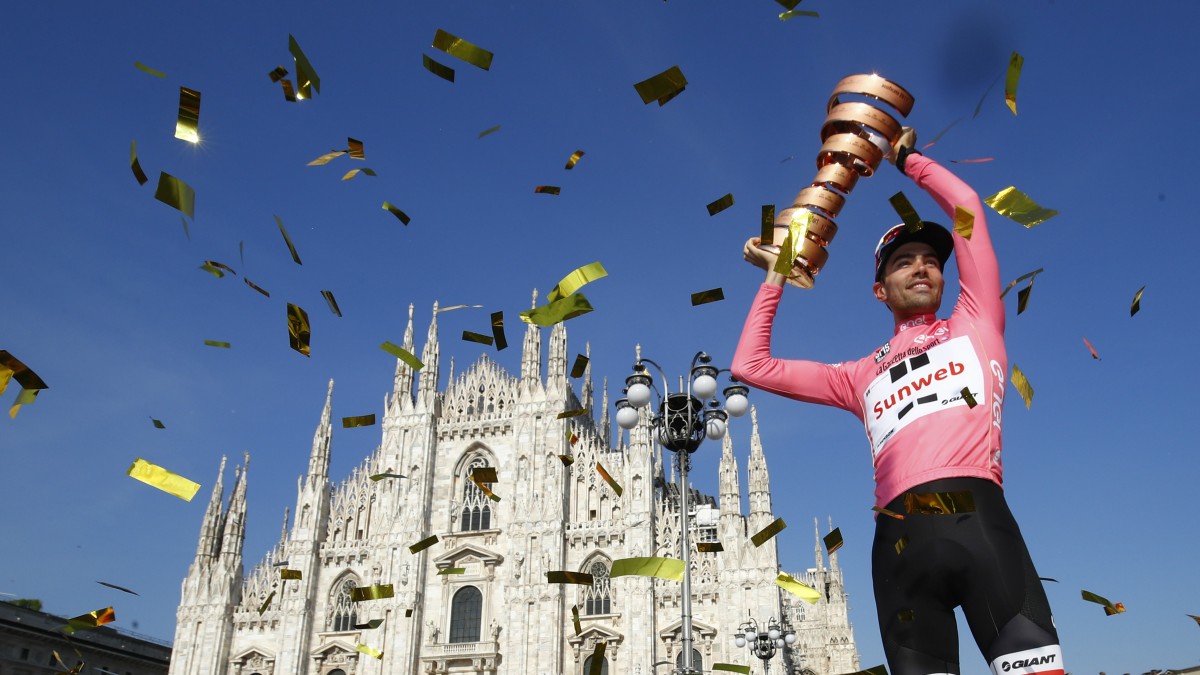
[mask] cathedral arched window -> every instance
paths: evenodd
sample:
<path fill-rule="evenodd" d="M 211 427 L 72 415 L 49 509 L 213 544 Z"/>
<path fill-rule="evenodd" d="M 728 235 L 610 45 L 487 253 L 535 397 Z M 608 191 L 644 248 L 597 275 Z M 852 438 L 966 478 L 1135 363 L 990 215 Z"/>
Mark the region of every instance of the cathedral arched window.
<path fill-rule="evenodd" d="M 692 666 L 694 671 L 703 671 L 703 660 L 700 652 L 693 648 L 692 651 L 692 657 L 693 661 Z M 684 652 L 681 650 L 677 656 L 676 661 L 677 667 L 681 669 L 684 667 Z"/>
<path fill-rule="evenodd" d="M 471 462 L 467 468 L 463 483 L 464 484 L 463 505 L 460 515 L 460 531 L 474 531 L 491 529 L 491 520 L 492 512 L 489 498 L 483 492 L 470 478 L 471 473 L 477 468 L 488 467 L 487 460 L 481 456 Z"/>
<path fill-rule="evenodd" d="M 593 578 L 593 584 L 584 591 L 584 615 L 602 615 L 611 614 L 611 580 L 608 566 L 603 561 L 596 561 L 590 565 L 587 571 Z"/>
<path fill-rule="evenodd" d="M 480 642 L 482 616 L 482 594 L 478 589 L 472 586 L 466 586 L 455 593 L 452 601 L 449 643 Z"/>
<path fill-rule="evenodd" d="M 327 630 L 336 632 L 352 630 L 357 621 L 355 605 L 351 600 L 352 591 L 358 586 L 353 579 L 346 579 L 337 586 L 331 599 L 330 608 L 327 619 Z"/>
<path fill-rule="evenodd" d="M 590 675 L 594 657 L 593 655 L 589 655 L 585 660 L 582 675 Z M 608 675 L 608 662 L 606 657 L 601 657 L 600 666 L 600 675 Z"/>

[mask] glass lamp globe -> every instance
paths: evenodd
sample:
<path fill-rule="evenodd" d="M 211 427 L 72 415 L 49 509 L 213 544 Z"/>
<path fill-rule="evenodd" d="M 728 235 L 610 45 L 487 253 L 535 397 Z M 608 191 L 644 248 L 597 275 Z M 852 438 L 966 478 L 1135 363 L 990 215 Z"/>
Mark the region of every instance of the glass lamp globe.
<path fill-rule="evenodd" d="M 709 440 L 719 440 L 724 436 L 726 431 L 725 424 L 720 418 L 714 417 L 707 420 L 706 425 L 706 435 Z"/>
<path fill-rule="evenodd" d="M 745 634 L 747 641 L 754 641 L 756 638 L 756 634 L 753 629 L 747 628 Z"/>
<path fill-rule="evenodd" d="M 639 414 L 636 408 L 628 405 L 624 407 L 619 407 L 616 416 L 616 421 L 620 428 L 628 430 L 637 426 L 639 419 Z"/>
<path fill-rule="evenodd" d="M 735 645 L 739 648 L 743 648 L 746 646 L 747 642 L 744 637 L 739 635 L 735 640 Z"/>
<path fill-rule="evenodd" d="M 645 406 L 650 402 L 651 396 L 651 389 L 645 384 L 639 382 L 629 386 L 627 392 L 627 398 L 630 404 L 636 408 L 641 408 Z"/>
<path fill-rule="evenodd" d="M 749 390 L 741 385 L 735 385 L 725 388 L 724 393 L 726 400 L 724 408 L 731 415 L 735 417 L 741 417 L 749 410 L 749 404 L 746 394 Z"/>
<path fill-rule="evenodd" d="M 785 644 L 784 640 L 780 639 L 776 640 L 776 646 L 779 648 L 783 648 Z"/>
<path fill-rule="evenodd" d="M 768 637 L 772 640 L 777 640 L 780 638 L 781 634 L 779 630 L 775 628 L 771 628 L 768 633 Z"/>
<path fill-rule="evenodd" d="M 715 378 L 706 373 L 698 376 L 693 380 L 692 387 L 692 391 L 697 397 L 703 401 L 707 401 L 715 396 L 717 389 L 717 382 Z"/>
<path fill-rule="evenodd" d="M 797 639 L 795 633 L 789 633 L 784 636 L 784 640 L 786 644 L 790 645 L 795 643 Z"/>

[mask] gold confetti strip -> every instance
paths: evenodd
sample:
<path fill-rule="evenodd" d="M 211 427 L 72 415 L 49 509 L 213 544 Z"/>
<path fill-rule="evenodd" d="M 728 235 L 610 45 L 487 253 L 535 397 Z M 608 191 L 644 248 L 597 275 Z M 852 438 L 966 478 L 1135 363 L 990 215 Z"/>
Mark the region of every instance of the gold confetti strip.
<path fill-rule="evenodd" d="M 373 629 L 377 628 L 384 623 L 384 619 L 373 619 L 366 623 L 360 624 L 354 624 L 354 628 L 358 630 L 369 629 Z"/>
<path fill-rule="evenodd" d="M 280 580 L 302 580 L 302 570 L 282 569 L 280 572 Z"/>
<path fill-rule="evenodd" d="M 364 145 L 362 141 L 349 137 L 347 139 L 347 151 L 351 158 L 363 160 L 365 159 Z"/>
<path fill-rule="evenodd" d="M 356 651 L 362 653 L 380 660 L 383 658 L 383 652 L 364 644 L 358 643 L 356 646 Z"/>
<path fill-rule="evenodd" d="M 607 662 L 604 657 L 607 641 L 601 640 L 596 643 L 591 659 L 591 665 L 588 675 L 602 675 L 604 670 L 604 666 Z"/>
<path fill-rule="evenodd" d="M 562 454 L 557 455 L 564 466 L 569 466 L 575 462 L 574 457 L 570 455 Z"/>
<path fill-rule="evenodd" d="M 454 82 L 455 75 L 455 71 L 451 68 L 443 64 L 432 59 L 426 55 L 422 55 L 424 67 L 432 73 L 450 82 Z"/>
<path fill-rule="evenodd" d="M 579 439 L 578 435 L 571 429 L 567 429 L 565 434 L 567 442 L 572 446 L 576 445 Z"/>
<path fill-rule="evenodd" d="M 162 79 L 166 78 L 166 73 L 152 68 L 139 61 L 135 61 L 133 65 L 140 70 L 155 77 Z"/>
<path fill-rule="evenodd" d="M 994 161 L 995 157 L 985 157 L 983 158 L 964 159 L 954 160 L 949 160 L 953 163 L 962 163 L 966 164 L 977 163 L 984 163 Z"/>
<path fill-rule="evenodd" d="M 978 404 L 972 393 L 970 392 L 969 387 L 965 387 L 961 390 L 960 394 L 968 406 L 969 409 L 972 409 L 978 405 Z"/>
<path fill-rule="evenodd" d="M 423 367 L 423 363 L 415 356 L 403 348 L 396 345 L 389 341 L 385 341 L 380 345 L 380 349 L 396 357 L 408 365 L 415 370 L 419 370 Z"/>
<path fill-rule="evenodd" d="M 927 149 L 935 144 L 948 132 L 956 125 L 963 120 L 963 118 L 959 118 L 952 122 L 935 136 L 931 141 L 922 146 L 922 150 Z"/>
<path fill-rule="evenodd" d="M 1038 269 L 1020 276 L 1013 280 L 1005 289 L 1001 294 L 1000 299 L 1003 299 L 1009 290 L 1016 286 L 1017 283 L 1026 279 L 1033 279 L 1038 274 L 1044 271 L 1044 268 L 1038 268 Z"/>
<path fill-rule="evenodd" d="M 352 169 L 344 174 L 341 179 L 343 181 L 351 180 L 360 173 L 373 177 L 378 175 L 373 169 L 365 168 L 360 169 L 356 168 L 357 169 Z"/>
<path fill-rule="evenodd" d="M 578 354 L 573 364 L 570 374 L 570 378 L 577 378 L 581 377 L 585 374 L 589 361 L 589 357 L 582 354 Z"/>
<path fill-rule="evenodd" d="M 561 279 L 547 295 L 547 301 L 551 303 L 559 299 L 573 294 L 587 284 L 607 276 L 607 272 L 600 262 L 596 261 L 579 267 L 573 270 Z"/>
<path fill-rule="evenodd" d="M 1034 390 L 1024 373 L 1015 364 L 1012 366 L 1011 381 L 1020 394 L 1026 405 L 1028 410 L 1031 406 Z"/>
<path fill-rule="evenodd" d="M 900 520 L 904 520 L 904 515 L 893 512 L 883 507 L 873 506 L 872 510 L 878 513 Z"/>
<path fill-rule="evenodd" d="M 14 401 L 13 405 L 10 407 L 9 414 L 10 418 L 14 419 L 22 406 L 32 404 L 41 390 L 30 390 L 22 389 Z"/>
<path fill-rule="evenodd" d="M 165 426 L 163 422 L 157 419 L 150 417 L 151 420 L 154 427 L 158 429 L 165 429 Z"/>
<path fill-rule="evenodd" d="M 1088 348 L 1094 360 L 1099 360 L 1099 357 L 1095 348 L 1091 344 L 1086 337 L 1083 337 L 1083 341 Z"/>
<path fill-rule="evenodd" d="M 507 348 L 507 343 L 504 330 L 503 315 L 502 311 L 491 313 L 491 322 L 494 341 L 498 351 Z"/>
<path fill-rule="evenodd" d="M 594 585 L 594 579 L 593 575 L 587 573 L 568 571 L 546 571 L 547 583 L 556 584 L 575 584 L 589 586 Z"/>
<path fill-rule="evenodd" d="M 796 242 L 803 242 L 806 236 L 807 230 L 812 220 L 812 215 L 810 211 L 804 210 L 793 217 L 788 226 L 788 232 L 780 246 L 780 251 L 774 267 L 774 271 L 785 276 L 791 275 L 796 253 Z"/>
<path fill-rule="evenodd" d="M 230 342 L 218 341 L 213 340 L 205 339 L 204 344 L 208 346 L 228 349 L 232 347 Z"/>
<path fill-rule="evenodd" d="M 565 170 L 572 170 L 579 160 L 585 153 L 583 150 L 577 150 L 570 156 L 565 166 Z"/>
<path fill-rule="evenodd" d="M 1058 214 L 1058 211 L 1041 207 L 1027 195 L 1011 185 L 983 201 L 1001 215 L 1011 219 L 1027 228 L 1031 228 Z"/>
<path fill-rule="evenodd" d="M 717 671 L 723 671 L 739 673 L 746 675 L 750 675 L 751 670 L 750 666 L 722 663 L 713 663 L 712 670 Z"/>
<path fill-rule="evenodd" d="M 568 296 L 533 309 L 521 312 L 520 316 L 524 322 L 546 327 L 574 318 L 592 311 L 592 307 L 585 296 L 581 293 L 575 293 Z"/>
<path fill-rule="evenodd" d="M 48 388 L 44 381 L 29 367 L 6 350 L 0 350 L 0 366 L 13 372 L 10 376 L 17 381 L 24 389 L 31 390 L 39 390 Z"/>
<path fill-rule="evenodd" d="M 11 379 L 13 371 L 0 365 L 0 394 L 3 394 L 7 387 Z"/>
<path fill-rule="evenodd" d="M 1200 616 L 1193 615 L 1189 614 L 1185 615 L 1193 619 L 1199 626 L 1200 624 Z"/>
<path fill-rule="evenodd" d="M 687 80 L 677 65 L 634 85 L 635 89 L 645 105 L 657 100 L 661 106 L 684 90 L 687 84 Z"/>
<path fill-rule="evenodd" d="M 761 547 L 764 543 L 772 538 L 787 527 L 783 518 L 776 518 L 776 519 L 766 527 L 751 537 L 751 540 L 755 547 Z"/>
<path fill-rule="evenodd" d="M 223 278 L 225 274 L 221 270 L 209 264 L 204 264 L 197 268 L 203 270 L 213 275 L 213 276 L 217 278 Z"/>
<path fill-rule="evenodd" d="M 782 6 L 789 11 L 794 9 L 802 0 L 775 0 Z"/>
<path fill-rule="evenodd" d="M 476 467 L 471 471 L 470 478 L 475 485 L 487 496 L 493 501 L 497 502 L 502 501 L 500 497 L 494 494 L 488 485 L 498 482 L 498 477 L 495 467 Z"/>
<path fill-rule="evenodd" d="M 1014 115 L 1017 115 L 1017 108 L 1016 97 L 1018 84 L 1023 65 L 1023 58 L 1018 52 L 1014 51 L 1011 56 L 1006 76 L 1005 89 L 1005 100 L 1008 107 Z"/>
<path fill-rule="evenodd" d="M 775 210 L 775 204 L 767 204 L 761 206 L 761 226 L 759 243 L 763 245 L 773 245 Z"/>
<path fill-rule="evenodd" d="M 170 494 L 190 502 L 200 488 L 200 484 L 194 482 L 184 477 L 169 471 L 138 457 L 127 471 L 127 475 Z"/>
<path fill-rule="evenodd" d="M 278 66 L 267 74 L 273 84 L 278 82 L 288 75 L 288 71 L 281 66 Z"/>
<path fill-rule="evenodd" d="M 289 34 L 289 50 L 294 59 L 298 86 L 300 95 L 304 98 L 312 98 L 311 90 L 320 91 L 320 79 L 295 38 Z"/>
<path fill-rule="evenodd" d="M 916 232 L 923 228 L 923 224 L 921 219 L 903 192 L 898 192 L 888 199 L 889 201 L 904 223 L 908 232 Z"/>
<path fill-rule="evenodd" d="M 148 182 L 148 178 L 142 168 L 138 159 L 136 148 L 136 140 L 131 141 L 131 169 L 140 186 Z"/>
<path fill-rule="evenodd" d="M 97 581 L 98 584 L 111 588 L 125 592 L 131 594 L 140 596 L 140 594 L 130 589 L 110 583 L 102 581 Z"/>
<path fill-rule="evenodd" d="M 597 462 L 596 467 L 597 471 L 615 493 L 618 498 L 623 494 L 623 488 L 614 480 L 601 463 Z"/>
<path fill-rule="evenodd" d="M 908 540 L 907 536 L 901 536 L 895 543 L 894 545 L 897 555 L 900 555 L 907 546 Z"/>
<path fill-rule="evenodd" d="M 185 214 L 190 218 L 194 219 L 195 192 L 191 187 L 181 180 L 161 171 L 154 198 L 176 209 Z"/>
<path fill-rule="evenodd" d="M 659 557 L 634 557 L 613 560 L 610 572 L 610 577 L 628 576 L 636 576 L 655 577 L 671 581 L 682 581 L 684 569 L 683 561 L 679 559 Z"/>
<path fill-rule="evenodd" d="M 975 512 L 975 506 L 973 495 L 970 491 L 954 491 L 950 492 L 916 493 L 907 491 L 904 495 L 905 510 L 909 514 L 934 515 L 945 515 Z"/>
<path fill-rule="evenodd" d="M 264 289 L 260 287 L 251 281 L 247 278 L 243 278 L 244 282 L 251 288 L 255 290 L 260 293 L 266 297 L 270 298 L 270 293 Z"/>
<path fill-rule="evenodd" d="M 900 621 L 909 622 L 913 621 L 914 614 L 913 610 L 909 609 L 898 612 L 897 617 Z"/>
<path fill-rule="evenodd" d="M 298 98 L 291 81 L 287 79 L 283 79 L 280 84 L 285 97 L 285 100 L 289 102 L 296 102 Z"/>
<path fill-rule="evenodd" d="M 181 86 L 178 111 L 177 124 L 174 137 L 194 144 L 199 142 L 198 124 L 201 96 L 200 92 Z"/>
<path fill-rule="evenodd" d="M 580 408 L 562 412 L 557 415 L 555 419 L 564 419 L 588 414 L 590 412 L 590 408 Z"/>
<path fill-rule="evenodd" d="M 342 317 L 342 313 L 333 295 L 332 291 L 322 289 L 321 294 L 325 299 L 331 311 L 338 317 Z"/>
<path fill-rule="evenodd" d="M 301 308 L 291 303 L 287 303 L 287 321 L 290 345 L 292 349 L 307 357 L 311 355 L 310 340 L 310 326 L 307 313 Z"/>
<path fill-rule="evenodd" d="M 731 192 L 726 194 L 726 195 L 706 205 L 706 208 L 710 216 L 712 216 L 730 207 L 734 204 L 734 197 Z"/>
<path fill-rule="evenodd" d="M 373 426 L 376 422 L 376 418 L 374 414 L 369 414 L 367 415 L 342 417 L 342 424 L 343 428 L 353 428 L 369 426 Z"/>
<path fill-rule="evenodd" d="M 217 261 L 209 260 L 205 260 L 204 263 L 205 265 L 215 267 L 233 274 L 237 275 L 236 271 L 228 265 L 221 263 Z"/>
<path fill-rule="evenodd" d="M 439 28 L 435 34 L 432 46 L 448 54 L 456 57 L 486 71 L 490 69 L 493 57 L 493 53 L 466 40 L 453 35 Z"/>
<path fill-rule="evenodd" d="M 1081 590 L 1081 596 L 1083 600 L 1099 604 L 1104 607 L 1106 615 L 1111 616 L 1115 614 L 1122 613 L 1126 611 L 1123 603 L 1114 603 L 1103 597 L 1086 590 Z"/>
<path fill-rule="evenodd" d="M 581 622 L 580 622 L 578 605 L 572 605 L 572 618 L 576 637 L 581 633 Z"/>
<path fill-rule="evenodd" d="M 827 553 L 831 555 L 843 546 L 843 538 L 839 528 L 836 528 L 822 538 L 827 550 Z"/>
<path fill-rule="evenodd" d="M 535 193 L 542 194 L 560 195 L 561 188 L 557 186 L 543 185 L 539 185 L 535 187 Z"/>
<path fill-rule="evenodd" d="M 697 542 L 696 547 L 697 551 L 703 553 L 714 553 L 723 552 L 723 545 L 719 542 Z"/>
<path fill-rule="evenodd" d="M 394 597 L 394 589 L 392 584 L 378 584 L 367 587 L 358 587 L 351 589 L 351 601 L 356 602 L 376 600 L 390 598 Z"/>
<path fill-rule="evenodd" d="M 820 598 L 820 593 L 786 573 L 780 572 L 776 579 L 776 585 L 795 596 L 814 605 Z"/>
<path fill-rule="evenodd" d="M 405 610 L 405 617 L 407 618 L 411 617 L 413 613 L 413 609 L 410 608 Z"/>
<path fill-rule="evenodd" d="M 406 227 L 411 221 L 410 217 L 403 211 L 394 205 L 387 201 L 384 201 L 382 207 L 383 209 L 388 211 L 398 218 Z"/>
<path fill-rule="evenodd" d="M 433 535 L 409 546 L 410 552 L 414 554 L 427 549 L 438 543 L 439 539 L 438 535 Z"/>
<path fill-rule="evenodd" d="M 335 150 L 320 156 L 309 162 L 306 166 L 322 166 L 339 157 L 346 155 L 348 151 L 342 150 Z"/>
<path fill-rule="evenodd" d="M 953 226 L 953 231 L 965 239 L 969 240 L 973 232 L 974 219 L 974 215 L 971 211 L 960 206 L 956 205 Z"/>
<path fill-rule="evenodd" d="M 479 133 L 478 138 L 481 139 L 486 136 L 496 132 L 501 129 L 501 125 L 496 125 Z"/>
<path fill-rule="evenodd" d="M 703 291 L 691 294 L 691 305 L 696 306 L 724 300 L 723 289 L 718 287 L 713 289 Z"/>
<path fill-rule="evenodd" d="M 1136 292 L 1130 308 L 1130 317 L 1136 315 L 1140 309 L 1140 303 L 1145 287 L 1145 285 Z"/>
<path fill-rule="evenodd" d="M 979 100 L 972 116 L 972 119 L 977 118 L 987 97 L 1000 79 L 1005 74 L 1001 73 L 996 76 Z"/>
<path fill-rule="evenodd" d="M 1018 307 L 1017 314 L 1020 315 L 1027 307 L 1033 284 L 1032 278 L 1029 285 L 1025 288 L 1018 291 Z"/>
<path fill-rule="evenodd" d="M 115 613 L 112 606 L 106 608 L 97 610 L 69 619 L 67 626 L 62 627 L 65 633 L 72 634 L 78 630 L 95 628 L 115 621 Z"/>
<path fill-rule="evenodd" d="M 374 481 L 378 481 L 387 478 L 395 478 L 402 479 L 407 477 L 401 474 L 391 473 L 381 473 L 369 476 L 370 480 Z"/>
<path fill-rule="evenodd" d="M 295 247 L 291 239 L 280 218 L 274 214 L 274 218 L 282 235 L 294 262 L 299 265 L 302 264 Z"/>
<path fill-rule="evenodd" d="M 439 314 L 450 311 L 459 309 L 468 308 L 482 308 L 482 305 L 475 305 L 460 304 L 452 306 L 440 307 L 434 311 Z"/>
<path fill-rule="evenodd" d="M 462 575 L 466 573 L 465 568 L 445 568 L 438 571 L 437 575 L 441 576 L 444 575 Z"/>
<path fill-rule="evenodd" d="M 785 21 L 802 16 L 817 18 L 819 17 L 819 13 L 815 11 L 792 10 L 780 14 L 778 18 L 782 21 Z"/>
<path fill-rule="evenodd" d="M 462 340 L 487 345 L 493 345 L 493 337 L 491 336 L 464 330 L 462 334 Z"/>
<path fill-rule="evenodd" d="M 187 220 L 186 218 L 181 217 L 182 226 L 186 237 L 190 242 L 190 237 Z"/>

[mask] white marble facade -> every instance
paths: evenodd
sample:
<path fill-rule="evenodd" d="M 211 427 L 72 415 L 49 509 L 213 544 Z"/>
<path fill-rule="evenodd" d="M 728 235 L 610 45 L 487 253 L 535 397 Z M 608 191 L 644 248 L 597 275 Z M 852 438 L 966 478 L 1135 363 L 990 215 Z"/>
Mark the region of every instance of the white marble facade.
<path fill-rule="evenodd" d="M 438 392 L 439 350 L 436 305 L 417 373 L 398 361 L 392 394 L 385 396 L 381 445 L 342 481 L 333 485 L 328 474 L 333 424 L 331 381 L 290 525 L 287 512 L 279 543 L 243 576 L 242 549 L 246 511 L 247 469 L 239 466 L 227 506 L 219 474 L 201 529 L 196 557 L 183 582 L 170 675 L 392 675 L 426 673 L 477 673 L 501 675 L 585 675 L 597 642 L 605 641 L 604 674 L 652 675 L 680 656 L 679 583 L 640 577 L 607 577 L 612 559 L 652 555 L 678 557 L 678 490 L 670 454 L 653 445 L 646 420 L 614 444 L 610 441 L 607 389 L 599 406 L 594 406 L 590 369 L 579 382 L 570 380 L 565 326 L 550 329 L 546 374 L 542 376 L 542 331 L 530 325 L 524 338 L 521 373 L 515 378 L 484 355 L 467 370 Z M 793 575 L 825 593 L 815 606 L 797 600 L 774 585 L 780 566 L 774 540 L 755 548 L 748 537 L 773 520 L 768 474 L 755 420 L 752 424 L 748 471 L 749 515 L 742 515 L 739 473 L 729 434 L 723 442 L 719 481 L 720 501 L 693 491 L 693 541 L 721 541 L 722 553 L 693 553 L 693 613 L 695 648 L 706 671 L 716 662 L 761 665 L 732 641 L 739 623 L 750 615 L 761 620 L 786 613 L 797 629 L 796 647 L 774 657 L 771 671 L 829 675 L 858 671 L 859 664 L 836 554 L 826 567 L 818 537 L 815 568 Z M 492 486 L 501 501 L 491 501 L 467 477 L 475 466 L 495 467 L 499 481 Z M 592 572 L 593 586 L 548 584 L 545 572 L 560 570 Z M 351 588 L 392 583 L 393 598 L 350 602 Z M 587 415 L 558 420 L 558 413 L 583 407 L 602 410 L 600 422 Z M 594 469 L 599 461 L 624 489 L 619 497 Z M 439 543 L 414 555 L 408 547 L 436 533 Z M 404 348 L 414 351 L 411 307 Z M 280 581 L 281 569 L 299 570 L 302 579 Z M 581 632 L 574 631 L 572 606 L 579 607 Z M 406 478 L 369 479 L 379 473 L 403 474 Z M 574 463 L 566 467 L 559 455 L 573 455 Z M 357 649 L 382 651 L 381 659 Z"/>

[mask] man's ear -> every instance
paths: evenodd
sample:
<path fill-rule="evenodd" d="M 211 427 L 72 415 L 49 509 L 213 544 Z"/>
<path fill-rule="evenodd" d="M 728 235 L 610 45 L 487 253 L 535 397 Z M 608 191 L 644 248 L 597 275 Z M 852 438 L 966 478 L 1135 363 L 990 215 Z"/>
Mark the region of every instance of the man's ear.
<path fill-rule="evenodd" d="M 881 302 L 887 303 L 887 296 L 885 286 L 880 282 L 875 282 L 872 288 L 874 296 Z"/>

